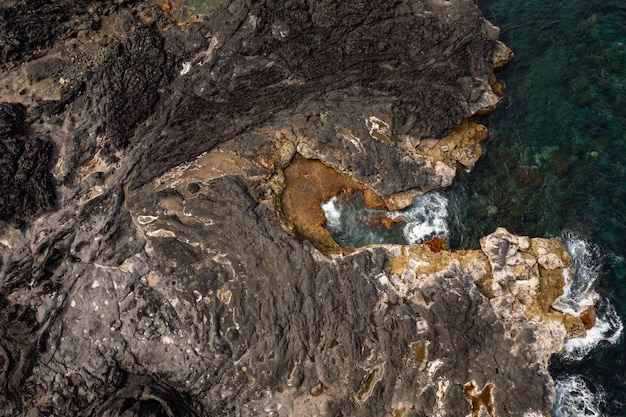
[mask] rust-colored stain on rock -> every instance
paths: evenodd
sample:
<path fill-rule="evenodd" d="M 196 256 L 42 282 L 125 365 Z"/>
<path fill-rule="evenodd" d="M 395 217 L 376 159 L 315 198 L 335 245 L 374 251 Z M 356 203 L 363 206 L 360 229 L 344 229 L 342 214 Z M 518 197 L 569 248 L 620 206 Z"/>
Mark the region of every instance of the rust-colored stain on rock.
<path fill-rule="evenodd" d="M 293 232 L 297 237 L 308 240 L 316 247 L 324 252 L 340 251 L 340 247 L 333 239 L 328 231 L 324 228 L 325 218 L 321 205 L 335 196 L 345 193 L 351 193 L 360 188 L 358 184 L 317 160 L 309 160 L 297 154 L 289 166 L 284 170 L 285 180 L 285 187 L 280 200 L 282 212 L 287 223 L 293 228 Z"/>

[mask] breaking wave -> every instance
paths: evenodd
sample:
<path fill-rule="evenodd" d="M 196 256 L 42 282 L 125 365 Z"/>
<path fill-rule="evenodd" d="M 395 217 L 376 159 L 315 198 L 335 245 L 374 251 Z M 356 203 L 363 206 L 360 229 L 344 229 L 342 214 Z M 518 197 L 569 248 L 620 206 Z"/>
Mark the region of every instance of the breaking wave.
<path fill-rule="evenodd" d="M 585 338 L 572 338 L 566 343 L 564 357 L 571 360 L 581 360 L 603 340 L 615 345 L 618 342 L 623 330 L 623 323 L 615 309 L 606 298 L 602 300 L 594 288 L 600 276 L 603 265 L 603 258 L 600 254 L 599 248 L 585 240 L 582 236 L 566 230 L 560 238 L 561 242 L 572 258 L 573 264 L 571 269 L 564 270 L 565 285 L 563 294 L 554 301 L 553 307 L 561 311 L 579 317 L 586 309 L 595 304 L 597 311 L 597 317 L 594 327 L 587 331 Z"/>
<path fill-rule="evenodd" d="M 551 412 L 552 417 L 601 417 L 600 406 L 604 401 L 605 395 L 603 391 L 592 392 L 588 385 L 582 377 L 578 375 L 574 375 L 565 378 L 556 380 L 555 383 L 556 397 Z"/>
<path fill-rule="evenodd" d="M 559 239 L 572 258 L 573 264 L 571 268 L 564 270 L 564 276 L 565 284 L 562 295 L 557 298 L 553 303 L 553 307 L 563 312 L 578 316 L 587 308 L 594 305 L 599 297 L 594 288 L 601 274 L 602 260 L 598 248 L 587 241 L 581 236 L 573 232 L 565 231 Z"/>
<path fill-rule="evenodd" d="M 320 204 L 324 212 L 326 219 L 326 224 L 328 228 L 335 229 L 341 227 L 341 210 L 337 203 L 338 203 L 337 197 L 332 197 L 328 202 Z"/>
<path fill-rule="evenodd" d="M 604 340 L 613 345 L 619 341 L 623 330 L 623 324 L 614 307 L 608 301 L 607 300 L 604 307 L 598 315 L 594 327 L 588 330 L 584 338 L 574 338 L 566 341 L 564 357 L 571 360 L 581 360 L 590 352 Z"/>
<path fill-rule="evenodd" d="M 325 215 L 325 226 L 339 245 L 346 247 L 362 247 L 370 244 L 391 243 L 403 243 L 398 241 L 401 237 L 401 232 L 398 225 L 394 224 L 387 216 L 386 211 L 369 208 L 365 205 L 362 193 L 358 192 L 353 195 L 344 195 L 333 197 L 325 203 L 320 205 Z"/>
<path fill-rule="evenodd" d="M 353 195 L 333 197 L 321 206 L 326 218 L 325 226 L 340 245 L 356 247 L 381 243 L 414 244 L 422 243 L 437 237 L 442 238 L 447 242 L 450 234 L 447 220 L 448 212 L 448 200 L 443 194 L 435 192 L 429 193 L 415 197 L 411 205 L 405 209 L 391 212 L 370 208 L 365 205 L 362 193 L 358 192 Z"/>
<path fill-rule="evenodd" d="M 450 233 L 448 225 L 448 200 L 442 193 L 432 192 L 422 195 L 416 196 L 411 205 L 406 210 L 395 212 L 390 212 L 389 217 L 393 219 L 397 218 L 401 218 L 405 220 L 406 224 L 403 230 L 407 242 L 413 244 L 422 243 L 437 237 L 441 238 L 448 242 Z"/>

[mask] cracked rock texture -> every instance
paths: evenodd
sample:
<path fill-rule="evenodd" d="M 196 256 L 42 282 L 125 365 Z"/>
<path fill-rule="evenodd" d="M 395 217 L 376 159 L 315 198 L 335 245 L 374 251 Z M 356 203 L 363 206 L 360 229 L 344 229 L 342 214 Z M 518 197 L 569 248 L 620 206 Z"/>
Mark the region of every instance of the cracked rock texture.
<path fill-rule="evenodd" d="M 54 2 L 20 0 L 0 2 L 0 53 L 3 89 L 0 106 L 0 416 L 460 416 L 471 415 L 516 416 L 547 414 L 555 391 L 546 367 L 549 355 L 559 351 L 568 337 L 585 331 L 581 322 L 549 308 L 562 289 L 562 273 L 572 262 L 557 242 L 513 236 L 501 228 L 481 242 L 482 250 L 433 253 L 427 246 L 384 245 L 324 254 L 295 230 L 280 204 L 294 161 L 312 157 L 334 170 L 335 186 L 367 190 L 370 199 L 389 208 L 405 206 L 415 194 L 449 185 L 457 168 L 471 168 L 479 156 L 484 130 L 466 119 L 494 108 L 499 99 L 491 89 L 492 67 L 512 55 L 497 39 L 498 33 L 470 0 L 373 1 L 235 0 L 220 2 L 209 14 L 180 25 L 165 13 L 171 2 L 65 0 Z M 309 186 L 305 169 L 298 184 Z"/>

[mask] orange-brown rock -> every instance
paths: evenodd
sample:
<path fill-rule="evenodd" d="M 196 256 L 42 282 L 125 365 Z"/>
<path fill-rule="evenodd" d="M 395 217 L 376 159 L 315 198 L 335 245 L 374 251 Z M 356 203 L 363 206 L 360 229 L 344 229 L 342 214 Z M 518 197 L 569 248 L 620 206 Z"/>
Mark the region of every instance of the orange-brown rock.
<path fill-rule="evenodd" d="M 373 227 L 384 227 L 389 228 L 393 226 L 394 224 L 404 222 L 404 219 L 400 218 L 392 218 L 388 217 L 384 214 L 373 216 L 365 221 L 368 226 Z"/>
<path fill-rule="evenodd" d="M 280 199 L 280 203 L 283 217 L 288 226 L 297 237 L 308 240 L 319 249 L 325 252 L 339 251 L 340 247 L 333 239 L 329 232 L 324 228 L 325 218 L 321 205 L 335 196 L 352 193 L 356 190 L 363 189 L 357 183 L 317 160 L 309 160 L 297 154 L 288 167 L 284 169 L 285 188 Z"/>
<path fill-rule="evenodd" d="M 166 12 L 171 10 L 171 7 L 169 3 L 169 0 L 165 0 L 160 2 L 161 4 L 161 9 Z"/>
<path fill-rule="evenodd" d="M 503 92 L 503 87 L 502 83 L 498 81 L 493 70 L 492 70 L 489 75 L 490 83 L 492 89 L 495 94 L 500 97 L 503 97 L 504 93 Z"/>
<path fill-rule="evenodd" d="M 387 207 L 384 202 L 382 198 L 375 193 L 371 189 L 367 188 L 363 191 L 364 203 L 367 207 L 377 209 L 386 209 Z"/>
<path fill-rule="evenodd" d="M 488 384 L 480 391 L 477 390 L 476 384 L 473 380 L 464 385 L 463 393 L 471 405 L 471 416 L 475 417 L 487 415 L 494 417 L 494 413 L 493 384 Z M 486 413 L 480 411 L 484 409 Z"/>
<path fill-rule="evenodd" d="M 596 310 L 594 305 L 588 307 L 580 314 L 580 318 L 586 330 L 587 329 L 588 330 L 595 326 L 596 320 Z"/>
<path fill-rule="evenodd" d="M 561 315 L 563 323 L 565 327 L 568 338 L 583 338 L 586 334 L 586 330 L 581 318 L 568 313 L 563 313 L 558 312 L 551 314 L 551 317 L 556 318 Z"/>
<path fill-rule="evenodd" d="M 426 242 L 423 243 L 428 246 L 432 252 L 436 252 L 434 253 L 440 252 L 443 250 L 448 250 L 448 248 L 445 242 L 442 238 L 438 237 L 436 237 Z"/>
<path fill-rule="evenodd" d="M 502 97 L 504 96 L 503 88 L 504 88 L 502 83 L 498 81 L 496 81 L 491 85 L 492 89 L 497 96 Z"/>
<path fill-rule="evenodd" d="M 393 224 L 398 223 L 400 223 L 404 221 L 402 218 L 390 218 L 385 216 L 381 221 L 381 224 L 387 228 L 389 228 L 393 226 Z"/>
<path fill-rule="evenodd" d="M 427 160 L 432 161 L 433 166 L 447 167 L 450 171 L 451 178 L 446 178 L 450 184 L 459 165 L 471 169 L 482 154 L 482 149 L 480 143 L 488 137 L 488 130 L 486 126 L 464 119 L 460 124 L 453 129 L 444 137 L 440 139 L 430 139 L 422 140 L 416 150 Z"/>
<path fill-rule="evenodd" d="M 183 8 L 184 2 L 183 0 L 161 0 L 157 3 L 160 3 L 160 6 L 163 11 L 168 12 L 172 15 L 175 15 L 180 14 Z"/>

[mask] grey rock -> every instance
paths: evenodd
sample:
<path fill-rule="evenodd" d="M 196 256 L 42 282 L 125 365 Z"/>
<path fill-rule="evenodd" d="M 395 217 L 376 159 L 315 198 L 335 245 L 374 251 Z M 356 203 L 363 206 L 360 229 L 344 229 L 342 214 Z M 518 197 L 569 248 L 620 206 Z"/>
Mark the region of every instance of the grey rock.
<path fill-rule="evenodd" d="M 32 59 L 36 48 L 53 48 L 81 27 L 94 37 L 100 29 L 86 7 L 122 16 L 128 31 L 109 47 L 97 67 L 69 81 L 60 101 L 24 108 L 1 103 L 0 134 L 11 164 L 18 160 L 18 170 L 3 170 L 0 244 L 0 415 L 119 416 L 383 415 L 397 412 L 407 416 L 468 415 L 472 406 L 464 387 L 473 382 L 477 393 L 491 385 L 494 414 L 516 416 L 549 410 L 553 391 L 543 358 L 532 347 L 538 333 L 531 322 L 506 319 L 506 298 L 494 304 L 473 283 L 487 271 L 487 258 L 465 266 L 453 259 L 431 274 L 397 276 L 388 266 L 405 249 L 395 246 L 368 247 L 348 255 L 326 255 L 287 234 L 276 211 L 281 168 L 262 165 L 254 158 L 274 152 L 274 132 L 285 131 L 291 146 L 347 171 L 382 194 L 439 187 L 439 181 L 420 159 L 411 157 L 393 142 L 401 135 L 437 138 L 482 107 L 497 33 L 471 1 L 319 2 L 234 0 L 220 4 L 209 16 L 183 27 L 171 26 L 164 15 L 147 24 L 130 12 L 146 5 L 120 1 L 109 7 L 96 2 L 62 2 L 67 8 L 23 1 L 2 10 L 3 16 L 20 16 L 23 27 L 5 19 L 0 29 L 9 41 L 0 50 L 5 63 Z M 339 125 L 360 139 L 364 152 L 359 153 L 336 132 Z M 372 134 L 372 115 L 386 123 L 384 141 Z M 214 150 L 216 165 L 200 166 L 197 157 Z"/>

